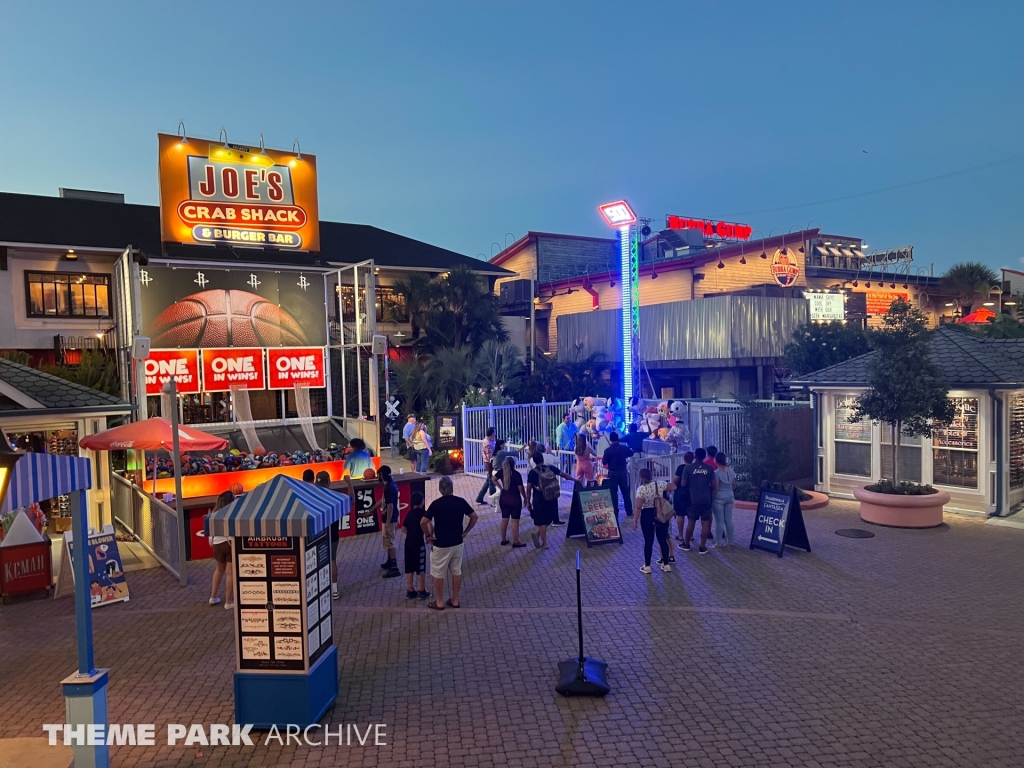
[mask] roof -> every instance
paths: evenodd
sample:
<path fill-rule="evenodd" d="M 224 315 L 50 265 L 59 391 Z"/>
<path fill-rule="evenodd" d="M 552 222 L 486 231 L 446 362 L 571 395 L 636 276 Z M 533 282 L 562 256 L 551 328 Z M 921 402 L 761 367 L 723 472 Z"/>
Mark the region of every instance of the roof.
<path fill-rule="evenodd" d="M 14 466 L 13 476 L 8 493 L 0 505 L 0 514 L 5 514 L 11 511 L 41 501 L 70 493 L 74 491 L 90 489 L 92 476 L 89 460 L 85 458 L 52 454 L 27 452 L 22 454 Z"/>
<path fill-rule="evenodd" d="M 257 252 L 251 249 L 237 249 L 190 245 L 163 245 L 160 240 L 159 206 L 105 202 L 93 200 L 7 193 L 0 193 L 0 243 L 52 245 L 69 248 L 122 250 L 130 244 L 151 256 L 164 254 L 175 259 L 234 260 Z M 326 262 L 351 263 L 374 259 L 376 266 L 446 270 L 463 265 L 479 273 L 501 275 L 513 274 L 501 268 L 456 252 L 368 225 L 321 221 L 319 259 Z M 272 259 L 279 263 L 308 262 L 314 259 L 310 254 L 276 251 Z"/>
<path fill-rule="evenodd" d="M 0 394 L 4 394 L 18 406 L 4 412 L 17 414 L 44 411 L 128 412 L 134 408 L 117 397 L 5 359 L 0 358 Z M 11 398 L 11 389 L 22 396 Z"/>
<path fill-rule="evenodd" d="M 603 238 L 599 237 L 530 231 L 525 235 L 492 257 L 488 262 L 494 266 L 500 265 L 541 238 L 554 239 L 562 239 L 601 242 L 612 244 L 618 241 L 614 238 Z"/>
<path fill-rule="evenodd" d="M 205 523 L 207 535 L 218 536 L 313 537 L 351 512 L 349 496 L 283 475 L 278 475 L 269 481 L 261 484 L 247 494 L 208 516 Z"/>
<path fill-rule="evenodd" d="M 941 327 L 932 333 L 928 341 L 929 355 L 939 366 L 951 388 L 1000 387 L 1024 387 L 1024 339 L 987 339 L 968 331 Z M 869 386 L 868 364 L 876 353 L 870 352 L 846 361 L 793 379 L 789 384 L 801 386 Z"/>

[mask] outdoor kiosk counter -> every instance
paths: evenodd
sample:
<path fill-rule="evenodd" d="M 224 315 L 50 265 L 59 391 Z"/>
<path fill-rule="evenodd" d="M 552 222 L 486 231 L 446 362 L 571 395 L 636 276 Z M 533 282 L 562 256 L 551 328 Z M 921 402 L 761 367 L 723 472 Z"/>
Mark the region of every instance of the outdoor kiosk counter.
<path fill-rule="evenodd" d="M 378 480 L 353 480 L 357 503 L 351 506 L 341 520 L 340 533 L 341 538 L 379 532 L 379 518 L 376 514 L 370 515 L 366 513 L 382 495 L 384 489 Z M 203 532 L 205 517 L 215 506 L 216 494 L 189 498 L 189 493 L 183 490 L 183 507 L 185 511 L 188 536 L 186 542 L 186 558 L 191 561 L 212 558 L 212 550 Z M 399 507 L 401 521 L 408 511 L 412 494 L 418 492 L 425 495 L 428 475 L 414 473 L 392 474 L 399 489 Z M 348 494 L 348 481 L 337 480 L 332 478 L 331 489 L 342 494 Z M 215 477 L 235 478 L 253 472 L 240 472 L 220 475 Z M 255 472 L 271 472 L 262 482 L 282 474 L 266 470 L 256 470 Z M 304 465 L 318 471 L 326 464 Z M 284 476 L 300 478 L 291 471 Z M 256 487 L 243 485 L 246 491 Z M 286 467 L 292 471 L 297 467 Z"/>
<path fill-rule="evenodd" d="M 281 474 L 234 502 L 208 515 L 205 532 L 209 536 L 229 536 L 232 541 L 232 565 L 235 577 L 235 600 L 236 670 L 234 676 L 235 722 L 253 724 L 258 730 L 295 724 L 301 727 L 316 723 L 338 696 L 338 661 L 333 639 L 330 569 L 331 553 L 329 528 L 352 511 L 349 497 Z"/>

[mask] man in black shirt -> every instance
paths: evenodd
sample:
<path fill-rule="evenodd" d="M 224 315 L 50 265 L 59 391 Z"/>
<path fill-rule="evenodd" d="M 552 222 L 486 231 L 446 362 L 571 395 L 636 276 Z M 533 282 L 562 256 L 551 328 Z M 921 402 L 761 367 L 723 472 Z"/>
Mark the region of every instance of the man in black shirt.
<path fill-rule="evenodd" d="M 623 441 L 636 455 L 642 455 L 644 451 L 644 446 L 645 434 L 640 432 L 636 423 L 631 423 L 628 428 L 628 433 Z"/>
<path fill-rule="evenodd" d="M 421 527 L 427 540 L 432 546 L 430 565 L 435 597 L 428 607 L 435 610 L 443 610 L 442 601 L 445 577 L 450 573 L 452 577 L 452 596 L 444 603 L 453 608 L 460 608 L 459 593 L 461 585 L 464 538 L 476 524 L 478 515 L 463 498 L 453 495 L 453 484 L 450 477 L 445 476 L 439 480 L 438 489 L 442 497 L 432 502 L 421 520 Z M 469 524 L 463 529 L 464 517 L 469 517 Z"/>
<path fill-rule="evenodd" d="M 612 431 L 609 435 L 610 446 L 605 450 L 601 463 L 607 468 L 608 472 L 604 485 L 611 489 L 611 500 L 617 516 L 618 508 L 617 494 L 621 493 L 627 517 L 633 515 L 629 484 L 627 460 L 635 454 L 630 448 L 619 441 L 619 435 Z"/>
<path fill-rule="evenodd" d="M 697 520 L 701 520 L 701 538 L 698 554 L 707 554 L 706 544 L 710 533 L 712 512 L 711 510 L 712 500 L 718 489 L 717 480 L 711 467 L 704 463 L 708 453 L 702 448 L 698 448 L 694 451 L 695 457 L 694 463 L 685 465 L 682 476 L 682 487 L 689 491 L 689 505 L 687 511 L 687 524 L 681 549 L 689 552 L 695 525 Z"/>

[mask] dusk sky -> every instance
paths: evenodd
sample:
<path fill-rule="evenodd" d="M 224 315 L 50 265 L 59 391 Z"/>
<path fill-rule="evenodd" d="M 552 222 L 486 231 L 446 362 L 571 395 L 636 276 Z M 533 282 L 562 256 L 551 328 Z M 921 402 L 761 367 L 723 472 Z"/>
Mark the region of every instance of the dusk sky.
<path fill-rule="evenodd" d="M 321 219 L 371 224 L 471 255 L 489 255 L 529 230 L 589 235 L 607 234 L 595 206 L 622 196 L 662 227 L 666 213 L 748 223 L 764 233 L 820 222 L 824 232 L 865 238 L 872 248 L 912 244 L 917 264 L 941 270 L 957 260 L 978 259 L 994 267 L 1021 268 L 1024 245 L 1017 231 L 1024 212 L 1024 2 L 890 2 L 874 3 L 493 2 L 267 3 L 5 3 L 0 28 L 0 191 L 55 195 L 59 186 L 124 192 L 129 202 L 157 204 L 157 132 L 174 132 L 181 118 L 192 136 L 216 137 L 224 125 L 232 142 L 290 149 L 295 138 L 318 159 Z M 834 199 L 908 185 L 846 200 Z"/>

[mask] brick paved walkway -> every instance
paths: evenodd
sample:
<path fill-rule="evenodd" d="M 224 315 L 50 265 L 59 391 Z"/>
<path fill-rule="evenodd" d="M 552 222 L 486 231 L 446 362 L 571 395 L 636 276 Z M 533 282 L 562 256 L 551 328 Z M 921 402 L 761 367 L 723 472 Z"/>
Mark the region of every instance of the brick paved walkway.
<path fill-rule="evenodd" d="M 625 545 L 583 549 L 588 653 L 608 661 L 613 692 L 605 700 L 565 699 L 554 693 L 556 663 L 575 652 L 574 556 L 580 544 L 556 534 L 548 551 L 499 547 L 495 514 L 486 515 L 468 540 L 464 608 L 436 613 L 404 599 L 404 580 L 383 581 L 379 575 L 379 539 L 363 536 L 340 547 L 343 594 L 334 613 L 341 668 L 340 697 L 328 717 L 330 723 L 387 723 L 388 747 L 114 747 L 113 764 L 127 766 L 621 766 L 1019 766 L 1024 764 L 1024 531 L 984 525 L 981 520 L 949 516 L 949 529 L 910 531 L 875 528 L 872 540 L 836 537 L 837 528 L 860 526 L 853 503 L 835 502 L 827 508 L 805 513 L 814 554 L 795 552 L 782 558 L 741 549 L 704 556 L 679 554 L 674 573 L 639 574 L 643 537 L 628 531 Z M 160 569 L 130 573 L 132 601 L 94 612 L 97 664 L 111 667 L 110 721 L 156 723 L 160 735 L 168 723 L 232 722 L 233 630 L 228 612 L 205 605 L 211 566 L 198 564 L 186 589 Z M 64 721 L 59 680 L 75 668 L 73 606 L 66 600 L 0 606 L 0 737 L 41 736 L 41 723 Z M 736 530 L 749 536 L 753 513 L 736 510 Z M 459 477 L 458 490 L 470 500 L 480 481 Z"/>

